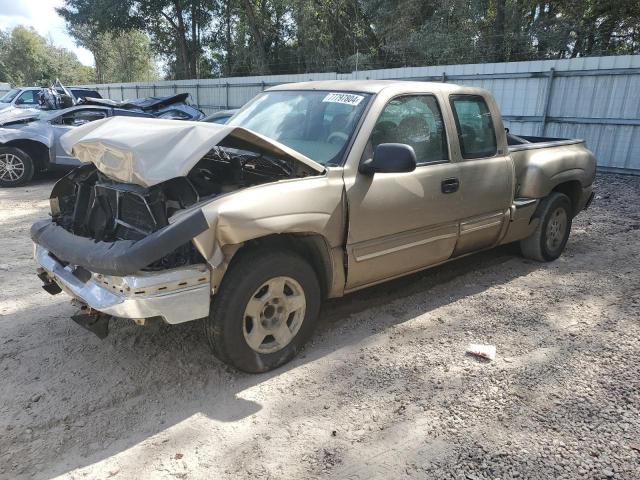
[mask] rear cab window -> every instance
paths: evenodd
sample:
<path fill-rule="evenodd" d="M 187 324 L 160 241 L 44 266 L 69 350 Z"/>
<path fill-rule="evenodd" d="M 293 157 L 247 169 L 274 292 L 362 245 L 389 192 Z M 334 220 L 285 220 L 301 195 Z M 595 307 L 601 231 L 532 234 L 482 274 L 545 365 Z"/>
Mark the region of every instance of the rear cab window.
<path fill-rule="evenodd" d="M 493 123 L 493 118 L 484 98 L 479 95 L 452 95 L 450 100 L 458 135 L 462 156 L 465 159 L 470 159 L 490 157 L 495 155 L 497 151 L 497 145 L 496 136 Z"/>

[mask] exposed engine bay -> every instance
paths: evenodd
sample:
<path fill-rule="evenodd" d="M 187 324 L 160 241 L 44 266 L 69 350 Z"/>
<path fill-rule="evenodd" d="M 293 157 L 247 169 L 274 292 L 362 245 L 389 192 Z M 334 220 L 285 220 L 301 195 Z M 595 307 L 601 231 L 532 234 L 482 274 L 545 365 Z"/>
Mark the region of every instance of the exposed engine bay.
<path fill-rule="evenodd" d="M 53 222 L 74 235 L 92 239 L 97 242 L 113 242 L 121 240 L 138 241 L 168 225 L 172 214 L 196 204 L 215 198 L 220 195 L 256 185 L 286 179 L 306 176 L 314 172 L 293 161 L 237 148 L 216 145 L 183 177 L 178 177 L 147 188 L 143 186 L 116 181 L 103 174 L 92 163 L 79 167 L 60 180 L 53 189 L 50 200 Z M 176 250 L 151 264 L 144 270 L 159 270 L 204 262 L 190 241 Z"/>

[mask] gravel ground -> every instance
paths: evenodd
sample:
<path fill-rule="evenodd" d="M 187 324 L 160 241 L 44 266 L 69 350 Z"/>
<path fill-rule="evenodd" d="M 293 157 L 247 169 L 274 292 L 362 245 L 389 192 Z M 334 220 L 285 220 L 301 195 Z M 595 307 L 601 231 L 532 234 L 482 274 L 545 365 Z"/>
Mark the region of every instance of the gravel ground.
<path fill-rule="evenodd" d="M 23 189 L 0 190 L 0 221 L 3 243 L 0 278 L 0 478 L 140 478 L 379 479 L 640 478 L 640 178 L 600 175 L 597 181 L 598 198 L 590 210 L 577 217 L 566 254 L 553 264 L 539 264 L 522 259 L 511 246 L 486 252 L 327 303 L 315 339 L 294 362 L 270 374 L 249 375 L 230 370 L 210 355 L 198 325 L 138 327 L 126 321 L 115 321 L 110 335 L 104 342 L 67 319 L 74 309 L 63 295 L 51 297 L 39 288 L 27 233 L 32 220 L 46 215 L 51 179 Z M 480 361 L 463 353 L 469 342 L 494 344 L 499 354 L 494 362 Z"/>

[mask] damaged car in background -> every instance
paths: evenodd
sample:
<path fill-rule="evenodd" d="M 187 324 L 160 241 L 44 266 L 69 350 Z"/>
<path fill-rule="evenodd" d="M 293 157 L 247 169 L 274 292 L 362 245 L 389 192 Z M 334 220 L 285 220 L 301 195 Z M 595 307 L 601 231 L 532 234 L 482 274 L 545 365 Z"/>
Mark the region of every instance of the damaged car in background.
<path fill-rule="evenodd" d="M 519 242 L 524 256 L 540 261 L 558 259 L 567 243 L 573 217 L 590 205 L 596 162 L 582 141 L 506 135 L 494 98 L 485 90 L 438 83 L 375 81 L 330 81 L 278 86 L 267 90 L 237 112 L 226 125 L 116 117 L 81 126 L 61 138 L 66 151 L 84 163 L 55 184 L 50 198 L 51 217 L 34 223 L 31 231 L 40 278 L 49 294 L 68 293 L 81 308 L 72 319 L 101 337 L 107 336 L 110 317 L 128 318 L 143 326 L 155 322 L 177 323 L 200 320 L 213 352 L 224 361 L 246 372 L 264 372 L 288 362 L 311 335 L 323 298 L 335 297 L 505 243 Z"/>
<path fill-rule="evenodd" d="M 197 121 L 205 118 L 205 114 L 189 102 L 190 93 L 182 93 L 168 96 L 155 96 L 144 98 L 129 100 L 116 101 L 108 99 L 96 98 L 83 98 L 80 103 L 84 105 L 92 105 L 105 106 L 117 109 L 123 109 L 128 111 L 147 114 L 156 118 L 180 120 L 186 120 Z"/>
<path fill-rule="evenodd" d="M 14 109 L 0 113 L 0 187 L 16 187 L 26 184 L 38 173 L 53 170 L 74 168 L 82 163 L 78 159 L 64 151 L 59 141 L 62 135 L 82 125 L 102 119 L 113 117 L 140 117 L 185 120 L 199 120 L 204 117 L 204 113 L 187 103 L 188 93 L 163 97 L 152 97 L 130 101 L 120 102 L 98 98 L 85 98 L 78 105 L 63 109 L 43 110 L 30 110 Z"/>

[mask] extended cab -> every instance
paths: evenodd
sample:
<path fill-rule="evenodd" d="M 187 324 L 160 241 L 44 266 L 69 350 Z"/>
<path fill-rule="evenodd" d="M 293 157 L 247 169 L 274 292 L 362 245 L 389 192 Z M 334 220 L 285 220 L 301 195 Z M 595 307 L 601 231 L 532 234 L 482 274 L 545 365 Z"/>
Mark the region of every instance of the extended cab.
<path fill-rule="evenodd" d="M 506 133 L 495 101 L 487 91 L 448 84 L 383 81 L 325 81 L 278 86 L 263 92 L 239 111 L 226 125 L 114 117 L 82 126 L 61 138 L 66 151 L 86 163 L 56 183 L 51 196 L 51 218 L 34 223 L 31 233 L 45 289 L 54 294 L 63 289 L 84 307 L 74 320 L 104 337 L 111 316 L 134 319 L 139 324 L 160 320 L 171 324 L 203 319 L 205 333 L 216 356 L 242 370 L 261 373 L 289 361 L 311 335 L 322 298 L 338 296 L 504 243 L 520 242 L 524 256 L 540 261 L 554 261 L 565 249 L 573 219 L 591 200 L 596 160 L 583 141 L 513 136 Z"/>

